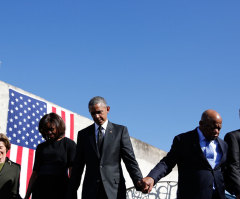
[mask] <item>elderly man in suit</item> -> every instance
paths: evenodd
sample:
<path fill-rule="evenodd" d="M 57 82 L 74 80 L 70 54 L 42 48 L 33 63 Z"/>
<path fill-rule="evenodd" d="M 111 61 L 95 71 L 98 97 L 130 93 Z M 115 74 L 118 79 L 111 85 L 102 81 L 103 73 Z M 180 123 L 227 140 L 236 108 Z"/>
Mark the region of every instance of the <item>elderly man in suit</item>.
<path fill-rule="evenodd" d="M 104 98 L 98 96 L 91 99 L 88 106 L 91 115 L 95 123 L 82 130 L 78 134 L 77 145 L 75 161 L 72 168 L 72 172 L 70 180 L 68 199 L 72 198 L 76 198 L 76 193 L 79 186 L 84 167 L 86 165 L 86 171 L 83 184 L 82 199 L 126 199 L 126 187 L 121 165 L 121 159 L 124 162 L 128 172 L 136 188 L 139 189 L 138 185 L 142 178 L 142 175 L 135 157 L 127 128 L 124 126 L 112 123 L 107 118 L 110 108 L 107 104 Z"/>
<path fill-rule="evenodd" d="M 228 133 L 225 135 L 224 140 L 227 142 L 228 146 L 228 153 L 227 157 L 226 168 L 224 174 L 225 178 L 226 190 L 230 193 L 236 196 L 237 199 L 240 199 L 240 129 Z"/>
<path fill-rule="evenodd" d="M 143 187 L 142 191 L 145 193 L 149 193 L 154 185 L 163 177 L 170 173 L 173 167 L 177 164 L 178 168 L 178 184 L 177 199 L 225 199 L 224 189 L 224 182 L 221 168 L 226 160 L 227 152 L 227 144 L 218 137 L 222 126 L 222 118 L 215 110 L 206 110 L 202 115 L 199 125 L 195 130 L 180 134 L 175 137 L 170 151 L 151 171 L 142 181 Z"/>

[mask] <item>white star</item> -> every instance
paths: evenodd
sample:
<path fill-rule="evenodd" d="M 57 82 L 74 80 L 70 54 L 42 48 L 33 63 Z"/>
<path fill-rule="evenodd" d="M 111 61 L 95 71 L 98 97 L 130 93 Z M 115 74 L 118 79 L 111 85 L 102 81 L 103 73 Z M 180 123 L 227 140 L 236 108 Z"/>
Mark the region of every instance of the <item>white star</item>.
<path fill-rule="evenodd" d="M 15 123 L 14 128 L 17 128 L 17 125 Z"/>
<path fill-rule="evenodd" d="M 29 133 L 27 133 L 26 136 L 29 137 Z"/>
<path fill-rule="evenodd" d="M 28 145 L 28 141 L 26 141 L 25 144 Z"/>
<path fill-rule="evenodd" d="M 36 144 L 32 145 L 36 148 Z"/>
<path fill-rule="evenodd" d="M 30 141 L 33 142 L 35 140 L 31 138 Z"/>
<path fill-rule="evenodd" d="M 35 108 L 35 105 L 33 103 L 32 107 Z"/>
<path fill-rule="evenodd" d="M 14 93 L 11 93 L 12 96 L 14 96 Z"/>
<path fill-rule="evenodd" d="M 19 129 L 18 134 L 21 134 L 21 131 Z"/>
<path fill-rule="evenodd" d="M 13 137 L 16 137 L 16 135 L 17 134 L 13 133 Z"/>
<path fill-rule="evenodd" d="M 18 107 L 15 107 L 15 110 L 18 110 Z"/>
<path fill-rule="evenodd" d="M 11 104 L 14 105 L 14 101 L 12 101 Z"/>
<path fill-rule="evenodd" d="M 9 111 L 12 113 L 15 111 L 11 110 Z"/>
<path fill-rule="evenodd" d="M 24 104 L 27 105 L 27 102 L 25 100 Z"/>
<path fill-rule="evenodd" d="M 27 112 L 27 110 L 24 110 L 25 115 Z"/>
<path fill-rule="evenodd" d="M 24 115 L 20 112 L 19 115 L 20 116 Z"/>
<path fill-rule="evenodd" d="M 9 131 L 12 131 L 12 128 L 10 126 Z"/>
<path fill-rule="evenodd" d="M 31 102 L 31 99 L 28 99 L 28 102 Z"/>
<path fill-rule="evenodd" d="M 28 108 L 29 112 L 31 109 L 29 106 Z"/>
<path fill-rule="evenodd" d="M 22 104 L 18 105 L 21 107 L 19 108 L 23 108 L 23 105 Z"/>
<path fill-rule="evenodd" d="M 20 99 L 23 100 L 23 98 L 24 97 L 20 96 Z"/>
<path fill-rule="evenodd" d="M 17 120 L 18 118 L 18 116 L 13 117 Z"/>
<path fill-rule="evenodd" d="M 31 132 L 33 135 L 34 131 L 34 130 L 32 130 Z"/>
<path fill-rule="evenodd" d="M 17 142 L 20 143 L 20 140 L 18 138 Z"/>
<path fill-rule="evenodd" d="M 32 122 L 33 126 L 35 123 L 33 120 Z"/>
<path fill-rule="evenodd" d="M 25 127 L 22 128 L 24 132 L 26 129 Z"/>
<path fill-rule="evenodd" d="M 30 119 L 32 118 L 28 115 L 27 118 Z"/>
<path fill-rule="evenodd" d="M 35 116 L 35 113 L 32 113 L 33 116 Z"/>
<path fill-rule="evenodd" d="M 20 100 L 17 98 L 14 100 L 17 102 Z"/>
<path fill-rule="evenodd" d="M 22 136 L 22 140 L 25 140 L 25 136 Z"/>
<path fill-rule="evenodd" d="M 13 119 L 11 118 L 8 120 L 11 122 L 13 122 Z"/>

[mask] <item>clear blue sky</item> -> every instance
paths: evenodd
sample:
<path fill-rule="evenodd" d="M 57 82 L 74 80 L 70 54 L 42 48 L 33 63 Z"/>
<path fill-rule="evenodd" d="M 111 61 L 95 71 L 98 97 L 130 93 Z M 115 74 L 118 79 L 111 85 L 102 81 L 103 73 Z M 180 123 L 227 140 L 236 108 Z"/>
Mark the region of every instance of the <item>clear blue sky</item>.
<path fill-rule="evenodd" d="M 196 1 L 190 0 L 94 0 L 66 0 L 14 1 L 1 1 L 0 6 L 0 80 L 42 97 L 52 102 L 81 115 L 90 118 L 87 105 L 90 98 L 97 95 L 105 97 L 111 107 L 109 118 L 112 122 L 127 125 L 131 136 L 164 150 L 169 151 L 174 136 L 185 131 L 191 130 L 197 126 L 203 111 L 207 109 L 214 109 L 222 115 L 223 121 L 223 127 L 220 137 L 223 138 L 226 132 L 240 128 L 240 121 L 238 112 L 240 105 L 240 0 L 201 0 Z"/>

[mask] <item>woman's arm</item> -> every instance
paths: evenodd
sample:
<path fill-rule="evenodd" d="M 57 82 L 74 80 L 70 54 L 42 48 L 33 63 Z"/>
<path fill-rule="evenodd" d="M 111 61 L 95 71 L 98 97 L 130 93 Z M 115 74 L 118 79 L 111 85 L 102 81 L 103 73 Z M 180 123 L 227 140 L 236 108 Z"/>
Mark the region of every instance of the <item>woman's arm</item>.
<path fill-rule="evenodd" d="M 32 189 L 36 180 L 38 176 L 38 175 L 36 171 L 33 171 L 31 177 L 29 181 L 28 187 L 25 197 L 25 199 L 29 199 L 30 196 L 32 192 Z"/>

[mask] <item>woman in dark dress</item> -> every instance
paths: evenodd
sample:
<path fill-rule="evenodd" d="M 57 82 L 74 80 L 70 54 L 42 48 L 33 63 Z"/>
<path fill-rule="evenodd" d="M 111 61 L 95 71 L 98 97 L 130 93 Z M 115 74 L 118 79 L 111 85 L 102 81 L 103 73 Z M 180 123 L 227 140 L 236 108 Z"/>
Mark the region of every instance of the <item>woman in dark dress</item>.
<path fill-rule="evenodd" d="M 68 181 L 71 174 L 71 169 L 73 161 L 75 154 L 76 146 L 75 142 L 68 138 L 64 137 L 65 133 L 65 124 L 63 120 L 60 116 L 55 113 L 51 113 L 43 116 L 39 123 L 39 130 L 43 137 L 46 141 L 38 145 L 36 151 L 35 156 L 35 160 L 32 174 L 29 183 L 25 199 L 29 199 L 32 192 L 32 199 L 63 199 L 66 193 L 68 185 Z"/>

